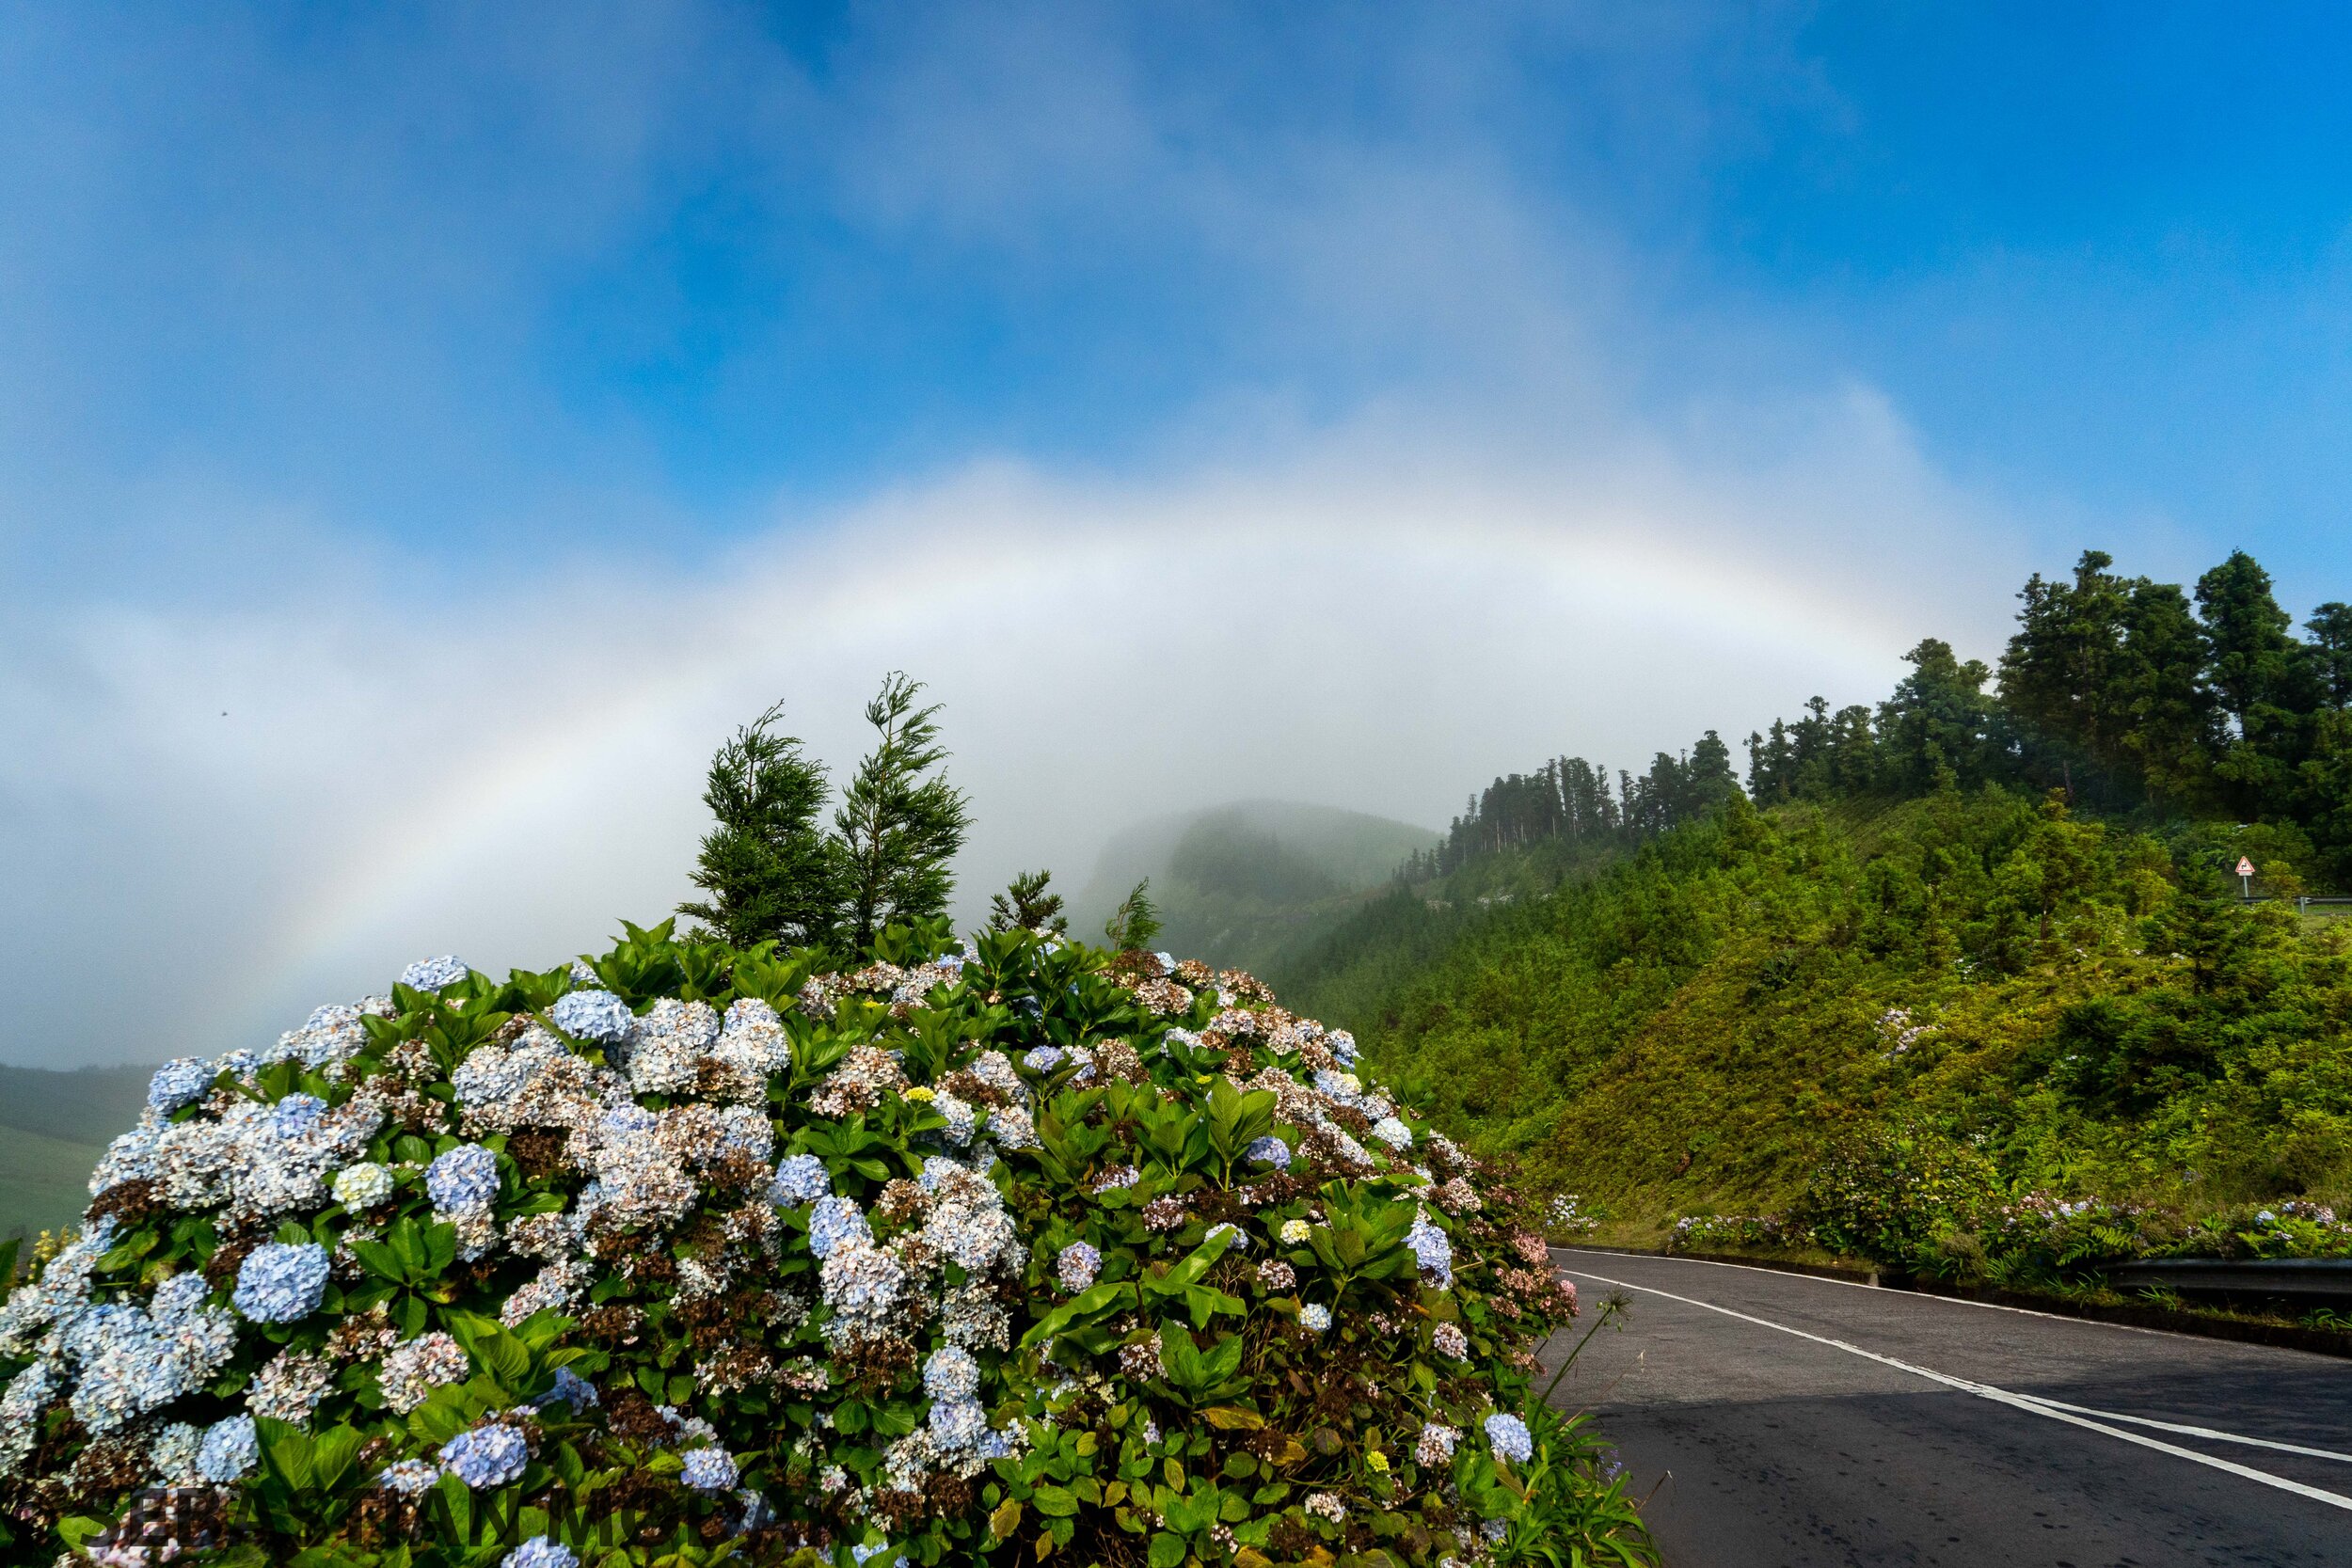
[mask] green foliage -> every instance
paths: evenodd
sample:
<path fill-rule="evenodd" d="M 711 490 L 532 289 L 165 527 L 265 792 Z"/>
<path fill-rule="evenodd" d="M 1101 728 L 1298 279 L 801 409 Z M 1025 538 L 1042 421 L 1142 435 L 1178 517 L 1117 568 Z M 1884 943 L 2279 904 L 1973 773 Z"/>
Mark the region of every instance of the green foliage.
<path fill-rule="evenodd" d="M 1829 1251 L 1904 1264 L 1918 1264 L 1953 1235 L 1983 1229 L 2002 1196 L 1994 1164 L 1975 1148 L 1928 1132 L 1896 1126 L 1868 1128 L 1834 1143 L 1809 1177 L 1791 1227 Z"/>
<path fill-rule="evenodd" d="M 1418 885 L 1444 878 L 1454 895 L 1512 895 L 1520 887 L 1494 888 L 1471 873 L 1497 860 L 1524 862 L 1538 882 L 1555 879 L 1569 863 L 1593 853 L 1629 847 L 1684 822 L 1703 818 L 1740 792 L 1727 748 L 1711 729 L 1687 752 L 1677 756 L 1658 752 L 1643 776 L 1619 772 L 1613 795 L 1607 769 L 1572 756 L 1553 760 L 1531 774 L 1501 777 L 1472 800 L 1438 847 L 1407 862 L 1404 879 Z"/>
<path fill-rule="evenodd" d="M 1485 1517 L 1502 1523 L 1503 1534 L 1492 1546 L 1491 1560 L 1500 1565 L 1540 1565 L 1544 1568 L 1639 1568 L 1651 1562 L 1639 1531 L 1639 1506 L 1629 1493 L 1628 1478 L 1597 1433 L 1591 1415 L 1564 1413 L 1546 1400 L 1530 1400 L 1520 1409 L 1534 1443 L 1532 1458 L 1516 1469 L 1476 1457 L 1459 1466 L 1463 1497 Z"/>
<path fill-rule="evenodd" d="M 1363 814 L 1267 800 L 1232 803 L 1187 816 L 1139 822 L 1107 843 L 1082 894 L 1073 900 L 1073 920 L 1097 929 L 1136 881 L 1147 879 L 1162 929 L 1152 945 L 1209 963 L 1266 975 L 1280 964 L 1282 955 L 1311 943 L 1386 889 L 1409 855 L 1438 841 L 1427 830 Z"/>
<path fill-rule="evenodd" d="M 1066 935 L 1069 924 L 1061 895 L 1047 892 L 1051 878 L 1050 872 L 1042 870 L 1017 874 L 1006 890 L 992 895 L 989 930 L 999 933 L 1018 929 L 1033 930 L 1055 936 Z"/>
<path fill-rule="evenodd" d="M 2115 574 L 2105 552 L 2085 551 L 2070 582 L 2032 578 L 2021 593 L 2017 629 L 2000 660 L 1997 692 L 1983 690 L 1986 669 L 1930 639 L 1908 655 L 1915 670 L 1876 711 L 1854 705 L 1832 717 L 1820 698 L 1807 704 L 1806 717 L 1750 736 L 1749 793 L 1758 804 L 1917 796 L 1947 781 L 1962 790 L 1988 782 L 2031 790 L 2059 789 L 2074 808 L 2137 816 L 2147 826 L 2182 816 L 2286 829 L 2303 840 L 2303 857 L 2286 867 L 2292 876 L 2352 888 L 2352 613 L 2339 603 L 2319 607 L 2298 641 L 2263 567 L 2240 551 L 2199 578 L 2192 594 L 2179 586 Z"/>

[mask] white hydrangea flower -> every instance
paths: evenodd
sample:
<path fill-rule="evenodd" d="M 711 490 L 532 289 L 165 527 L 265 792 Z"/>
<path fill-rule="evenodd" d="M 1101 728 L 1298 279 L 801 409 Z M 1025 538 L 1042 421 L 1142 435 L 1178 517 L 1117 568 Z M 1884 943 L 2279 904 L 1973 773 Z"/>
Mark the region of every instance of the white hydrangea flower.
<path fill-rule="evenodd" d="M 443 955 L 411 963 L 402 973 L 398 983 L 415 990 L 436 992 L 465 979 L 469 973 L 469 966 L 453 955 Z"/>
<path fill-rule="evenodd" d="M 337 1203 L 353 1212 L 360 1212 L 373 1207 L 391 1196 L 394 1189 L 394 1180 L 390 1171 L 380 1164 L 364 1162 L 346 1167 L 335 1176 L 330 1193 Z"/>

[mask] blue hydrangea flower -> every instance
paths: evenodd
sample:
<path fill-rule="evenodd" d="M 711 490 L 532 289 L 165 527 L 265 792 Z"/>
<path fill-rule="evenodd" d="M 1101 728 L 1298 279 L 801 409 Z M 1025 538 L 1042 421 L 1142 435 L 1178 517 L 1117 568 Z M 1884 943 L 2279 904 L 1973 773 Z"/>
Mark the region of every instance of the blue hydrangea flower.
<path fill-rule="evenodd" d="M 1398 1117 L 1391 1116 L 1379 1119 L 1371 1130 L 1371 1135 L 1375 1139 L 1400 1150 L 1411 1148 L 1413 1141 L 1413 1135 L 1408 1126 Z"/>
<path fill-rule="evenodd" d="M 988 1433 L 985 1411 L 976 1399 L 943 1399 L 933 1403 L 929 1413 L 929 1427 L 933 1445 L 943 1452 L 958 1452 L 974 1449 Z"/>
<path fill-rule="evenodd" d="M 682 1481 L 691 1488 L 707 1493 L 732 1490 L 739 1480 L 738 1465 L 727 1451 L 718 1448 L 705 1448 L 691 1450 L 683 1455 Z"/>
<path fill-rule="evenodd" d="M 325 1101 L 310 1094 L 297 1092 L 287 1095 L 272 1106 L 267 1116 L 267 1125 L 272 1135 L 283 1140 L 293 1140 L 314 1130 L 328 1108 Z"/>
<path fill-rule="evenodd" d="M 326 1247 L 313 1243 L 268 1243 L 257 1247 L 242 1261 L 232 1301 L 237 1309 L 251 1321 L 275 1323 L 294 1322 L 312 1313 L 322 1302 L 331 1265 Z"/>
<path fill-rule="evenodd" d="M 886 1542 L 851 1546 L 851 1554 L 858 1568 L 866 1568 L 871 1560 L 887 1551 L 893 1550 Z M 883 1563 L 875 1564 L 873 1568 L 898 1568 L 903 1560 L 902 1557 L 895 1556 Z"/>
<path fill-rule="evenodd" d="M 1361 1089 L 1361 1084 L 1353 1073 L 1323 1069 L 1314 1073 L 1313 1085 L 1317 1092 L 1333 1101 L 1343 1104 L 1352 1104 L 1358 1098 Z"/>
<path fill-rule="evenodd" d="M 440 1471 L 433 1465 L 421 1459 L 405 1459 L 393 1463 L 381 1471 L 377 1478 L 378 1484 L 402 1496 L 415 1496 L 429 1488 L 439 1479 Z"/>
<path fill-rule="evenodd" d="M 177 1275 L 157 1289 L 147 1311 L 129 1302 L 107 1303 L 67 1316 L 60 1323 L 54 1351 L 80 1367 L 71 1403 L 72 1413 L 93 1437 L 110 1434 L 141 1416 L 199 1389 L 235 1351 L 236 1326 L 230 1314 L 201 1310 L 210 1290 L 200 1274 Z"/>
<path fill-rule="evenodd" d="M 599 1406 L 600 1399 L 595 1386 L 566 1367 L 558 1369 L 551 1388 L 534 1402 L 535 1406 L 543 1410 L 557 1403 L 566 1404 L 575 1412 Z"/>
<path fill-rule="evenodd" d="M 229 1484 L 242 1478 L 259 1463 L 259 1442 L 252 1416 L 241 1413 L 215 1424 L 206 1431 L 197 1457 L 197 1470 L 203 1479 L 216 1484 Z"/>
<path fill-rule="evenodd" d="M 992 1429 L 983 1434 L 974 1450 L 977 1457 L 984 1461 L 992 1461 L 1012 1457 L 1014 1450 L 1010 1440 L 1005 1433 Z"/>
<path fill-rule="evenodd" d="M 1063 1288 L 1073 1292 L 1082 1291 L 1093 1284 L 1101 1266 L 1101 1255 L 1095 1247 L 1083 1242 L 1074 1242 L 1064 1247 L 1057 1257 L 1057 1277 Z"/>
<path fill-rule="evenodd" d="M 635 1020 L 628 1005 L 618 996 L 604 990 L 580 990 L 565 993 L 548 1010 L 548 1017 L 559 1029 L 575 1037 L 610 1045 L 627 1040 Z"/>
<path fill-rule="evenodd" d="M 520 1431 L 499 1423 L 461 1432 L 438 1451 L 441 1465 L 472 1490 L 490 1489 L 509 1484 L 521 1477 L 528 1464 L 527 1444 Z"/>
<path fill-rule="evenodd" d="M 940 1155 L 927 1155 L 917 1180 L 920 1186 L 927 1192 L 937 1192 L 943 1182 L 959 1174 L 971 1174 L 972 1167 L 959 1160 Z"/>
<path fill-rule="evenodd" d="M 1331 1326 L 1332 1317 L 1328 1307 L 1319 1304 L 1308 1304 L 1299 1309 L 1299 1320 L 1301 1326 L 1311 1332 L 1321 1334 Z"/>
<path fill-rule="evenodd" d="M 1406 1245 L 1414 1252 L 1423 1275 L 1432 1276 L 1439 1289 L 1450 1289 L 1452 1280 L 1450 1242 L 1443 1230 L 1432 1223 L 1425 1209 L 1418 1214 L 1406 1239 Z"/>
<path fill-rule="evenodd" d="M 633 1103 L 625 1103 L 608 1109 L 600 1119 L 600 1132 L 607 1141 L 619 1144 L 634 1138 L 652 1134 L 660 1128 L 660 1118 L 656 1113 Z"/>
<path fill-rule="evenodd" d="M 1532 1457 L 1533 1448 L 1531 1433 L 1524 1421 L 1514 1414 L 1499 1413 L 1485 1418 L 1484 1428 L 1491 1448 L 1498 1457 L 1514 1464 L 1524 1463 Z"/>
<path fill-rule="evenodd" d="M 453 955 L 444 955 L 411 963 L 401 974 L 399 983 L 416 990 L 435 992 L 467 978 L 469 967 Z"/>
<path fill-rule="evenodd" d="M 822 1161 L 815 1155 L 803 1153 L 787 1156 L 778 1164 L 769 1200 L 780 1206 L 796 1206 L 814 1202 L 829 1194 L 831 1185 L 830 1176 Z"/>
<path fill-rule="evenodd" d="M 819 1260 L 828 1258 L 839 1246 L 850 1240 L 871 1241 L 871 1231 L 866 1217 L 855 1203 L 846 1198 L 830 1196 L 818 1200 L 812 1209 L 809 1232 L 810 1250 Z"/>
<path fill-rule="evenodd" d="M 191 1484 L 197 1477 L 196 1468 L 204 1431 L 187 1422 L 174 1422 L 165 1427 L 157 1435 L 149 1451 L 150 1461 L 162 1483 L 167 1485 Z M 0 1417 L 8 1414 L 4 1405 L 0 1405 Z"/>
<path fill-rule="evenodd" d="M 499 1180 L 496 1153 L 482 1145 L 469 1144 L 454 1148 L 436 1158 L 426 1170 L 426 1189 L 436 1208 L 449 1213 L 487 1208 L 498 1195 Z"/>
<path fill-rule="evenodd" d="M 147 1098 L 149 1106 L 161 1115 L 167 1115 L 201 1099 L 214 1080 L 216 1071 L 209 1061 L 201 1058 L 185 1057 L 175 1059 L 159 1068 L 151 1078 Z"/>
<path fill-rule="evenodd" d="M 979 1366 L 967 1350 L 950 1344 L 929 1356 L 924 1366 L 923 1380 L 927 1394 L 934 1400 L 968 1399 L 977 1393 L 980 1377 Z"/>
<path fill-rule="evenodd" d="M 1041 1073 L 1050 1072 L 1059 1066 L 1067 1057 L 1067 1053 L 1060 1048 L 1053 1046 L 1041 1046 L 1031 1050 L 1023 1056 L 1024 1063 L 1033 1070 Z"/>
<path fill-rule="evenodd" d="M 580 1559 L 570 1548 L 542 1534 L 525 1541 L 501 1559 L 501 1568 L 579 1568 Z"/>
<path fill-rule="evenodd" d="M 177 1325 L 191 1318 L 205 1304 L 211 1293 L 211 1287 L 200 1274 L 190 1272 L 172 1275 L 157 1285 L 151 1299 L 149 1309 L 151 1317 L 159 1324 Z"/>
<path fill-rule="evenodd" d="M 1352 1034 L 1343 1030 L 1330 1032 L 1327 1037 L 1327 1040 L 1336 1058 L 1343 1069 L 1353 1071 L 1359 1063 L 1360 1053 Z"/>
<path fill-rule="evenodd" d="M 1292 1163 L 1292 1152 L 1288 1145 L 1279 1137 L 1269 1134 L 1255 1138 L 1244 1150 L 1245 1158 L 1257 1163 L 1270 1164 L 1286 1171 Z"/>

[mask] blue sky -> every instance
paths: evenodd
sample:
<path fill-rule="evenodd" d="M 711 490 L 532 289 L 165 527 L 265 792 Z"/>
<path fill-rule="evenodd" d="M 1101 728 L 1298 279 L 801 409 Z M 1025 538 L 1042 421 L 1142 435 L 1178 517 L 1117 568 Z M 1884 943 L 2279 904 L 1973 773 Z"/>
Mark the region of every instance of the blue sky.
<path fill-rule="evenodd" d="M 2344 460 L 2345 23 L 2328 8 L 2267 8 L 2255 25 L 2195 7 L 1463 8 L 624 8 L 612 12 L 77 7 L 14 9 L 0 64 L 13 238 L 5 244 L 8 507 L 22 549 L 51 552 L 59 499 L 87 526 L 141 529 L 151 485 L 192 485 L 302 507 L 390 549 L 491 556 L 622 544 L 668 554 L 767 525 L 778 496 L 818 503 L 996 451 L 1113 473 L 1147 471 L 1260 402 L 1309 428 L 1396 392 L 1540 419 L 1551 388 L 1497 341 L 1494 322 L 1418 315 L 1419 293 L 1478 281 L 1477 232 L 1438 233 L 1465 185 L 1509 216 L 1527 295 L 1596 291 L 1619 404 L 1672 421 L 1714 400 L 1861 380 L 1883 391 L 1940 467 L 1993 492 L 2077 504 L 2126 558 L 2141 526 L 2175 548 L 2255 547 L 2294 585 L 2326 571 Z M 1317 212 L 1371 247 L 1410 236 L 1418 281 L 1280 226 Z"/>
<path fill-rule="evenodd" d="M 0 1055 L 33 1061 L 136 1055 L 139 1010 L 172 994 L 204 1042 L 228 1041 L 454 943 L 478 962 L 543 961 L 674 900 L 701 826 L 695 778 L 714 736 L 780 691 L 820 755 L 853 756 L 857 704 L 885 668 L 931 679 L 980 816 L 966 889 L 1046 863 L 1078 882 L 1104 837 L 1137 815 L 1260 793 L 1438 822 L 1484 778 L 1565 751 L 1631 765 L 1714 726 L 1736 737 L 1820 690 L 1838 703 L 1882 696 L 1921 634 L 1996 653 L 2016 584 L 2091 546 L 2177 580 L 2244 546 L 2269 564 L 2291 609 L 2347 595 L 2338 506 L 2346 467 L 2347 22 L 2331 8 L 1063 6 L 109 7 L 77 3 L 0 12 L 0 993 L 99 972 L 111 943 L 136 942 L 153 973 L 92 1016 L 37 1001 L 0 1020 Z"/>

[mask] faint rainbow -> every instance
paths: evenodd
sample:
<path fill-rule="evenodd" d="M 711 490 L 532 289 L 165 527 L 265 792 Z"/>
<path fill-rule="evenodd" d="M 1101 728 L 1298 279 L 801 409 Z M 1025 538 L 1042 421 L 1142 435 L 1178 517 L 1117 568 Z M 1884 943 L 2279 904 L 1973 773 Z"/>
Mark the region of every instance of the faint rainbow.
<path fill-rule="evenodd" d="M 1616 528 L 1563 534 L 1556 519 L 1489 515 L 1448 519 L 1438 532 L 1422 517 L 1365 525 L 1336 522 L 1273 534 L 1236 526 L 1204 539 L 1194 523 L 1181 550 L 1187 558 L 1222 557 L 1241 575 L 1252 556 L 1311 556 L 1334 549 L 1398 563 L 1410 574 L 1465 568 L 1522 580 L 1540 573 L 1549 593 L 1588 603 L 1600 583 L 1615 607 L 1678 619 L 1700 613 L 1731 641 L 1755 640 L 1802 647 L 1843 670 L 1888 668 L 1898 635 L 1893 626 L 1798 578 L 1764 581 L 1721 559 L 1645 536 L 1638 516 Z M 758 651 L 735 628 L 678 662 L 601 694 L 595 706 L 561 713 L 472 758 L 371 834 L 368 843 L 286 911 L 253 999 L 284 995 L 304 978 L 342 965 L 397 912 L 427 899 L 549 794 L 551 784 L 658 732 L 663 716 L 716 696 Z M 1074 578 L 1165 572 L 1169 547 L 1147 517 L 1144 527 L 1009 528 L 979 535 L 966 529 L 897 537 L 882 547 L 840 534 L 753 568 L 758 595 L 781 594 L 780 580 L 831 579 L 836 586 L 795 613 L 795 635 L 821 637 L 882 619 L 935 623 L 963 602 L 1044 598 Z M 863 572 L 842 566 L 850 557 L 881 555 Z M 707 591 L 692 597 L 707 607 L 723 598 Z M 919 575 L 904 570 L 911 556 L 927 563 Z M 415 955 L 384 955 L 392 968 Z"/>

